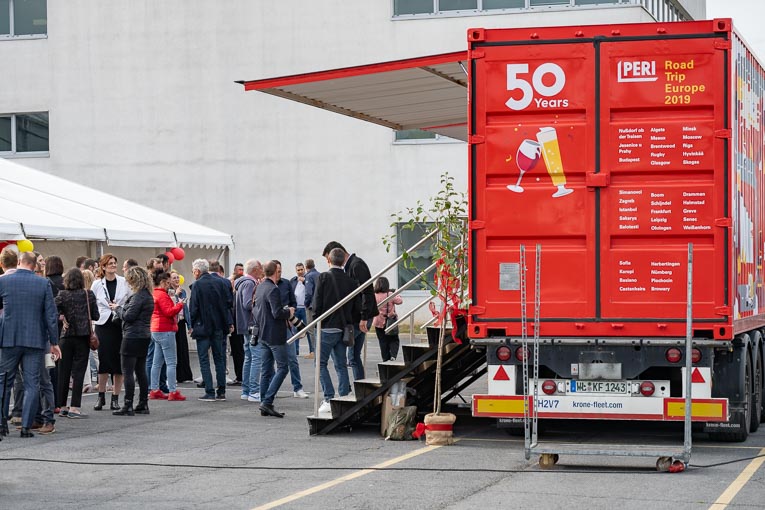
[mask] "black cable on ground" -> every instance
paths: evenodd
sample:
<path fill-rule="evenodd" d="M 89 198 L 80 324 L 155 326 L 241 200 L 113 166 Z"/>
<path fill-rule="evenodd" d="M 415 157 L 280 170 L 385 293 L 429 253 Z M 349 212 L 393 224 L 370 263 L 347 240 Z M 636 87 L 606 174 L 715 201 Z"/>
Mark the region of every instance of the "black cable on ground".
<path fill-rule="evenodd" d="M 175 464 L 144 462 L 101 462 L 12 457 L 0 458 L 0 462 L 27 462 L 93 466 L 148 467 L 182 468 L 197 469 L 220 470 L 267 471 L 356 471 L 364 470 L 377 471 L 390 471 L 449 472 L 517 474 L 529 473 L 580 474 L 660 474 L 652 469 L 579 469 L 579 466 L 573 466 L 568 470 L 553 469 L 537 470 L 515 469 L 459 468 L 386 467 L 382 468 L 359 466 L 328 466 L 312 467 L 304 466 L 292 467 L 270 466 L 227 466 L 196 464 Z M 690 468 L 710 468 L 765 457 L 765 455 L 743 458 L 706 465 L 699 465 L 689 464 Z"/>
<path fill-rule="evenodd" d="M 761 454 L 756 456 L 750 457 L 740 458 L 722 462 L 705 465 L 693 464 L 689 464 L 689 467 L 698 468 L 708 468 L 721 466 L 745 461 L 752 460 L 760 458 L 765 457 L 765 454 Z"/>

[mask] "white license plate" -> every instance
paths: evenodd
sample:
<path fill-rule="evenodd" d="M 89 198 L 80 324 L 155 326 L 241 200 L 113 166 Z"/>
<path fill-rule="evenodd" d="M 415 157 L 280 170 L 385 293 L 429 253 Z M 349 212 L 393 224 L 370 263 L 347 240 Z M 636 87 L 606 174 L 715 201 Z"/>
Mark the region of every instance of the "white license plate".
<path fill-rule="evenodd" d="M 627 395 L 631 394 L 631 383 L 627 381 L 589 381 L 571 380 L 569 383 L 568 393 L 585 394 L 608 394 Z"/>

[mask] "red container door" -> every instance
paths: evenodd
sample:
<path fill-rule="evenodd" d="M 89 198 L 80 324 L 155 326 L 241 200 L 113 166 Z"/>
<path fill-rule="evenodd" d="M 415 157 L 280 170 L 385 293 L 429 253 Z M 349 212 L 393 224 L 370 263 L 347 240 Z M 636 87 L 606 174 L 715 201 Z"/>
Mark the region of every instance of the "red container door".
<path fill-rule="evenodd" d="M 608 177 L 608 185 L 599 188 L 598 225 L 600 240 L 598 287 L 599 315 L 605 319 L 656 323 L 655 318 L 678 322 L 685 321 L 687 294 L 687 245 L 694 243 L 693 315 L 695 322 L 719 322 L 726 318 L 730 262 L 727 258 L 729 191 L 725 148 L 728 142 L 726 98 L 727 88 L 725 41 L 709 33 L 698 38 L 623 40 L 612 37 L 600 44 L 600 172 Z"/>
<path fill-rule="evenodd" d="M 502 327 L 508 335 L 520 332 L 519 245 L 526 245 L 529 300 L 533 304 L 535 244 L 540 243 L 543 249 L 540 282 L 543 319 L 562 322 L 595 317 L 598 275 L 594 255 L 597 251 L 595 231 L 596 195 L 586 189 L 586 175 L 595 169 L 596 146 L 595 55 L 592 42 L 577 41 L 539 44 L 528 41 L 487 46 L 472 54 L 472 85 L 471 116 L 475 134 L 471 154 L 471 234 L 472 238 L 471 287 L 474 303 L 482 309 L 472 322 L 486 324 L 488 328 Z M 528 313 L 533 316 L 533 305 Z"/>

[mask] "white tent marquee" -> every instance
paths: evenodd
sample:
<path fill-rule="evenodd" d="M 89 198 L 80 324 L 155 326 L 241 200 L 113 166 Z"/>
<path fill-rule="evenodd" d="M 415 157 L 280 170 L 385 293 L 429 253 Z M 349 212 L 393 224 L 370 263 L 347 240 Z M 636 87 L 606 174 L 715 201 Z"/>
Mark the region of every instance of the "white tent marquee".
<path fill-rule="evenodd" d="M 25 238 L 52 241 L 87 241 L 100 242 L 110 246 L 157 248 L 178 246 L 223 249 L 234 247 L 231 235 L 183 219 L 47 173 L 25 167 L 0 157 L 0 240 L 19 240 Z"/>

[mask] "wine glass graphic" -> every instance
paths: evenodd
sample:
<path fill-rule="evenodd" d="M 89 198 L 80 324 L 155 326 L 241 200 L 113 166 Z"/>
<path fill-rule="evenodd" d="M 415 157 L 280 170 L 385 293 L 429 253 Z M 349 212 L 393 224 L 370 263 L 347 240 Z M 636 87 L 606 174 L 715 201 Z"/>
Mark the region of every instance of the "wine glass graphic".
<path fill-rule="evenodd" d="M 516 163 L 520 172 L 516 185 L 508 185 L 507 188 L 512 191 L 518 193 L 523 193 L 524 189 L 521 185 L 522 178 L 526 172 L 534 168 L 542 155 L 541 144 L 532 140 L 527 139 L 522 142 L 517 151 L 516 158 Z"/>

